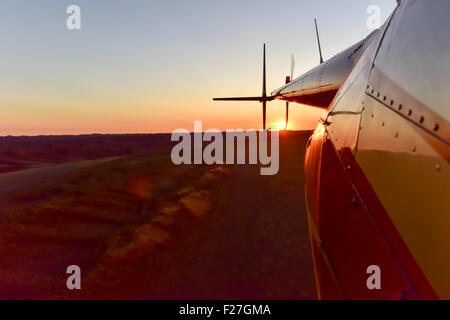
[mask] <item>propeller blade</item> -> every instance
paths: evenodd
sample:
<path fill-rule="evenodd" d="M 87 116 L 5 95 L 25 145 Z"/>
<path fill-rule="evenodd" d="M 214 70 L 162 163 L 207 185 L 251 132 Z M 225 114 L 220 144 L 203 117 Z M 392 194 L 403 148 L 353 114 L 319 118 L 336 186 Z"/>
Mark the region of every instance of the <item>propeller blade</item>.
<path fill-rule="evenodd" d="M 264 42 L 263 49 L 263 84 L 262 95 L 263 99 L 262 103 L 263 113 L 263 130 L 266 130 L 266 107 L 267 103 L 266 96 L 267 98 L 266 87 L 266 45 Z"/>
<path fill-rule="evenodd" d="M 265 99 L 262 103 L 263 115 L 263 130 L 266 130 L 266 106 L 267 102 Z"/>
<path fill-rule="evenodd" d="M 259 103 L 262 99 L 262 97 L 231 97 L 229 98 L 213 98 L 213 101 L 259 101 Z"/>
<path fill-rule="evenodd" d="M 267 96 L 266 89 L 266 44 L 264 44 L 263 47 L 263 82 L 262 97 L 266 97 Z"/>
<path fill-rule="evenodd" d="M 266 90 L 267 86 L 266 75 L 266 44 L 264 44 L 263 47 L 263 75 L 262 92 L 262 96 L 260 97 L 240 97 L 218 98 L 213 98 L 213 101 L 257 101 L 262 103 L 263 121 L 263 129 L 266 130 L 266 116 L 267 102 L 270 101 L 274 100 L 276 96 L 267 96 L 267 92 Z"/>
<path fill-rule="evenodd" d="M 275 98 L 275 96 L 268 96 L 266 97 L 236 97 L 218 98 L 213 98 L 213 101 L 256 101 L 260 102 L 265 101 L 273 101 Z"/>
<path fill-rule="evenodd" d="M 289 102 L 286 102 L 286 120 L 285 129 L 286 131 L 288 127 L 289 111 Z"/>

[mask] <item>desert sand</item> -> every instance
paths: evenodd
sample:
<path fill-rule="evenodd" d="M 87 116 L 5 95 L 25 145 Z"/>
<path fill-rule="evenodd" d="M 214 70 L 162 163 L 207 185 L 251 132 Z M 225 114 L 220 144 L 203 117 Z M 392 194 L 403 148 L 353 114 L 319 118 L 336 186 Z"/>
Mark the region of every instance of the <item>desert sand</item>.
<path fill-rule="evenodd" d="M 0 138 L 0 227 L 0 298 L 67 299 L 312 299 L 316 297 L 303 190 L 303 163 L 308 132 L 281 132 L 280 137 L 280 170 L 276 176 L 261 176 L 257 165 L 174 166 L 170 159 L 170 135 L 143 135 Z M 66 287 L 66 267 L 75 264 L 82 269 L 82 289 L 69 291 Z"/>

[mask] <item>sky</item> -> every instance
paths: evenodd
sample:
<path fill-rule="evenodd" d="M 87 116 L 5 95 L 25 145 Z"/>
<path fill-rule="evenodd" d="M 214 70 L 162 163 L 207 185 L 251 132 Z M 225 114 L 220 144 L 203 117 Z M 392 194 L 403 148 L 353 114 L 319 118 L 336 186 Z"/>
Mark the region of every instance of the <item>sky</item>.
<path fill-rule="evenodd" d="M 212 97 L 261 95 L 262 86 L 262 44 L 267 43 L 267 84 L 269 92 L 283 85 L 285 76 L 290 74 L 291 53 L 295 56 L 295 77 L 318 65 L 319 59 L 313 19 L 317 17 L 324 59 L 329 58 L 370 34 L 366 23 L 369 15 L 366 11 L 370 5 L 379 5 L 383 23 L 395 6 L 395 0 L 192 0 L 0 0 L 0 136 L 13 135 L 170 132 L 183 128 L 193 131 L 193 120 L 203 120 L 203 129 L 259 129 L 262 125 L 261 105 L 255 102 L 213 102 Z M 291 103 L 289 129 L 306 130 L 314 128 L 323 111 Z M 81 8 L 81 30 L 70 30 L 66 27 L 67 7 L 74 4 Z M 268 123 L 284 122 L 285 102 L 275 101 L 268 105 Z"/>

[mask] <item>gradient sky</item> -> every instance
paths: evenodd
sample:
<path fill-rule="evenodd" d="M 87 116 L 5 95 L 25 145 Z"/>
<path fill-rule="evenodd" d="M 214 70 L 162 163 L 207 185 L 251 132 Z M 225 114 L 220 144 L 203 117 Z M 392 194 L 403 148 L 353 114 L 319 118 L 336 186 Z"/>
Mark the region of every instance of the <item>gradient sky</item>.
<path fill-rule="evenodd" d="M 204 129 L 261 128 L 261 105 L 253 102 L 222 103 L 210 101 L 214 96 L 251 96 L 261 94 L 262 68 L 262 43 L 267 42 L 268 91 L 279 88 L 290 71 L 290 54 L 294 53 L 296 62 L 295 76 L 299 76 L 318 64 L 318 54 L 313 19 L 318 19 L 323 52 L 326 59 L 362 39 L 370 32 L 366 26 L 368 5 L 380 5 L 383 22 L 395 6 L 395 0 L 176 0 L 0 0 L 0 88 L 0 135 L 161 132 L 169 132 L 178 128 L 193 129 L 193 120 L 203 120 Z M 292 103 L 289 129 L 312 129 L 323 112 Z M 66 8 L 71 4 L 80 5 L 82 14 L 82 31 L 69 31 L 66 27 Z M 269 103 L 268 122 L 284 121 L 284 102 Z"/>

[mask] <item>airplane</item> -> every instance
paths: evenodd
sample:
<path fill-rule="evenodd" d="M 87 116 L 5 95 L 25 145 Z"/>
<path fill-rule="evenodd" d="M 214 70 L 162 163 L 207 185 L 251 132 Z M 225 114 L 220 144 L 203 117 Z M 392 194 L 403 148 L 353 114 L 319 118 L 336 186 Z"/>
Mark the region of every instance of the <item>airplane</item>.
<path fill-rule="evenodd" d="M 305 162 L 305 195 L 318 299 L 450 299 L 450 91 L 448 85 L 450 78 L 450 0 L 397 0 L 397 6 L 382 27 L 376 30 L 365 39 L 325 62 L 292 81 L 287 78 L 286 85 L 266 95 L 265 46 L 263 57 L 263 91 L 261 97 L 227 98 L 214 100 L 259 101 L 263 107 L 263 128 L 266 129 L 266 103 L 276 99 L 322 108 L 325 112 L 307 143 Z"/>

